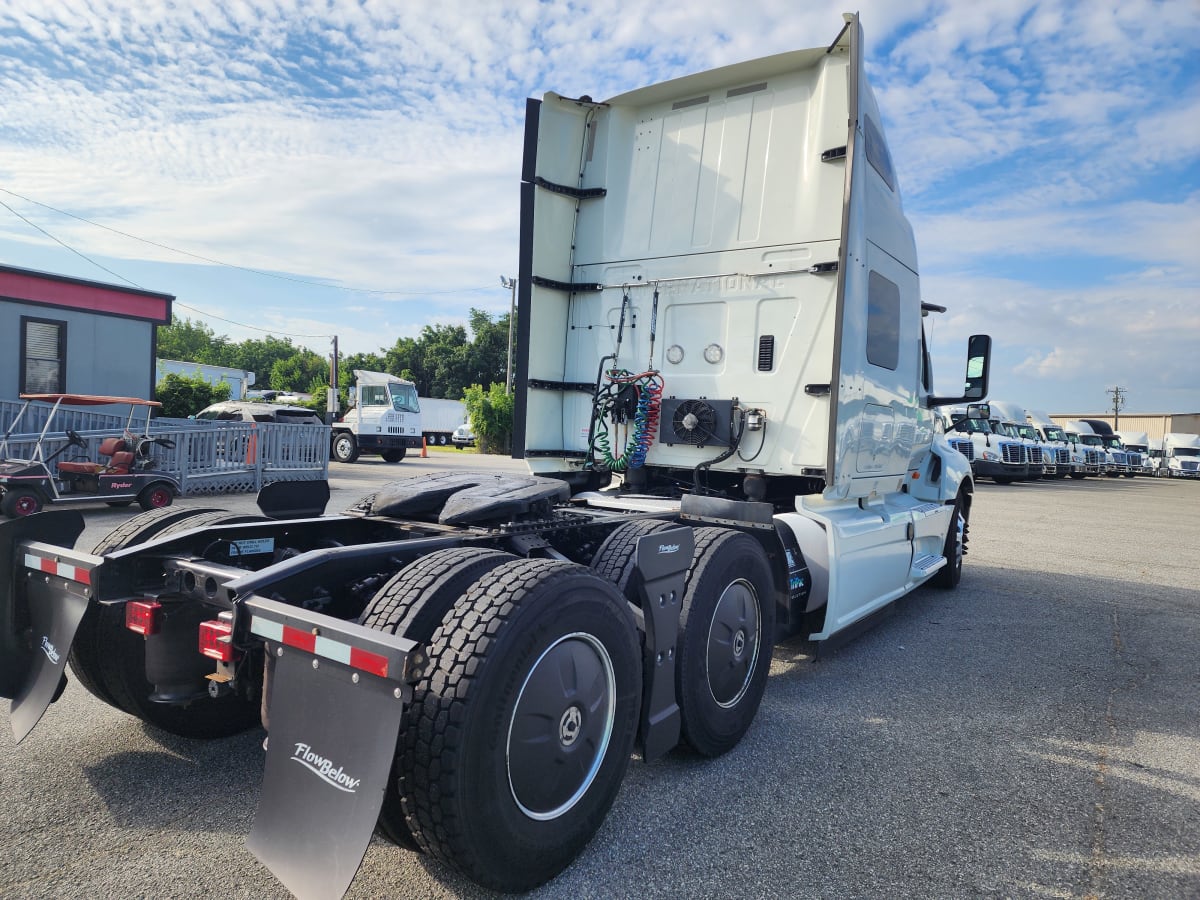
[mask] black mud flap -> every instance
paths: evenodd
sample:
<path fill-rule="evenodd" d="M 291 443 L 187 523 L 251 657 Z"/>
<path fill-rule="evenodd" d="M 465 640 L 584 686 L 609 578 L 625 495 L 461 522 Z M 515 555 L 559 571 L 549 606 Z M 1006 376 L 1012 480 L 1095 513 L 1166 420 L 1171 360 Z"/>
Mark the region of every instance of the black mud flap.
<path fill-rule="evenodd" d="M 411 691 L 401 677 L 412 642 L 254 597 L 247 605 L 255 610 L 253 633 L 271 638 L 266 645 L 274 664 L 269 713 L 270 727 L 263 787 L 248 847 L 298 898 L 339 898 L 346 892 L 360 865 L 376 824 L 395 755 L 402 715 Z M 390 657 L 385 678 L 343 663 L 352 648 Z"/>
<path fill-rule="evenodd" d="M 691 527 L 682 527 L 646 535 L 637 542 L 637 566 L 641 576 L 640 590 L 645 624 L 643 699 L 640 729 L 644 761 L 650 762 L 664 755 L 678 744 L 681 731 L 681 715 L 675 692 L 675 671 L 681 608 L 686 574 L 694 555 L 694 537 Z"/>
<path fill-rule="evenodd" d="M 12 520 L 0 520 L 0 697 L 16 698 L 25 684 L 33 658 L 33 650 L 28 632 L 29 621 L 25 591 L 25 572 L 24 555 L 19 546 L 23 541 L 38 541 L 51 542 L 64 547 L 72 546 L 84 527 L 83 516 L 77 511 L 54 510 Z"/>
<path fill-rule="evenodd" d="M 19 743 L 33 730 L 49 706 L 60 694 L 69 651 L 80 622 L 89 605 L 88 598 L 53 588 L 43 581 L 34 581 L 27 588 L 34 647 L 30 666 L 24 683 L 12 703 L 10 719 L 15 742 Z"/>

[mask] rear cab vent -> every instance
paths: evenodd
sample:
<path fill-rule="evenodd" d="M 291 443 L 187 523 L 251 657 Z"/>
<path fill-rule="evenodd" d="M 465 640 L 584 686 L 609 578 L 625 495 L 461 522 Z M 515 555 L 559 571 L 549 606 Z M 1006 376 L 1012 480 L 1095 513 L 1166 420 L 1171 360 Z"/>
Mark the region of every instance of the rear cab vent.
<path fill-rule="evenodd" d="M 757 367 L 758 371 L 763 371 L 768 372 L 773 370 L 774 354 L 774 335 L 763 335 L 759 337 L 758 350 L 758 358 Z"/>

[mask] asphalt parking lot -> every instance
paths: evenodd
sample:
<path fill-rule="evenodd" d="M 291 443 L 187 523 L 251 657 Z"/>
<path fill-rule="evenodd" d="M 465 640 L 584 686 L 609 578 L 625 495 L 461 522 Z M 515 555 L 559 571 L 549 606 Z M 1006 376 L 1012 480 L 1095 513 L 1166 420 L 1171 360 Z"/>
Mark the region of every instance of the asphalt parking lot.
<path fill-rule="evenodd" d="M 919 589 L 873 629 L 833 652 L 797 640 L 777 648 L 763 706 L 747 737 L 728 755 L 712 761 L 677 752 L 649 766 L 635 759 L 612 812 L 583 856 L 535 897 L 1045 897 L 1196 898 L 1200 890 L 1200 484 L 1148 479 L 978 486 L 963 582 L 956 592 Z M 0 897 L 283 897 L 287 894 L 246 849 L 262 770 L 261 732 L 203 744 L 163 735 L 108 707 L 73 682 L 29 738 L 16 748 L 0 703 Z M 435 862 L 375 839 L 349 897 L 487 897 Z M 390 477 L 481 464 L 522 469 L 520 462 L 434 452 L 393 466 L 374 459 L 331 467 L 332 511 L 343 509 Z M 85 548 L 131 513 L 89 508 Z M 250 510 L 251 496 L 181 500 Z M 296 823 L 297 830 L 321 827 L 316 820 Z"/>

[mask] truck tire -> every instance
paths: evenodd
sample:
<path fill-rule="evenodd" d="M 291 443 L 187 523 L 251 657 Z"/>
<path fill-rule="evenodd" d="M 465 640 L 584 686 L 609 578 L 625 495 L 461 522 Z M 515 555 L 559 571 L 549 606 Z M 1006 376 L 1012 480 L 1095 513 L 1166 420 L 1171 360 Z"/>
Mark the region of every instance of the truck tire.
<path fill-rule="evenodd" d="M 406 455 L 406 448 L 403 447 L 399 448 L 382 451 L 381 455 L 384 461 L 388 463 L 395 463 L 403 460 Z"/>
<path fill-rule="evenodd" d="M 640 645 L 630 608 L 614 587 L 581 565 L 551 559 L 522 559 L 502 564 L 483 577 L 455 605 L 431 639 L 429 665 L 414 694 L 412 726 L 402 730 L 401 792 L 409 823 L 421 847 L 486 887 L 509 892 L 530 890 L 564 870 L 596 832 L 612 804 L 629 763 L 637 730 L 642 678 Z"/>
<path fill-rule="evenodd" d="M 596 551 L 590 565 L 597 574 L 616 585 L 628 601 L 636 605 L 640 603 L 637 583 L 630 583 L 635 567 L 638 541 L 646 535 L 677 527 L 677 523 L 659 519 L 640 519 L 625 523 L 613 530 Z"/>
<path fill-rule="evenodd" d="M 971 497 L 970 493 L 960 490 L 953 503 L 953 512 L 944 543 L 943 554 L 949 562 L 935 574 L 931 581 L 937 587 L 950 590 L 956 588 L 961 580 L 963 561 L 969 534 L 969 517 Z"/>
<path fill-rule="evenodd" d="M 181 737 L 211 739 L 237 734 L 258 724 L 260 720 L 259 704 L 233 694 L 215 698 L 204 698 L 184 706 L 152 702 L 149 698 L 154 688 L 145 678 L 145 639 L 124 628 L 124 607 L 97 607 L 92 605 L 81 623 L 72 653 L 99 691 L 88 689 L 101 699 L 159 729 Z M 160 528 L 153 521 L 147 535 L 136 535 L 122 546 L 131 546 L 154 537 L 163 537 L 200 527 L 268 520 L 261 516 L 231 514 L 224 510 L 187 510 L 191 515 L 175 520 Z M 73 661 L 71 669 L 80 675 Z M 79 679 L 87 687 L 85 677 Z"/>
<path fill-rule="evenodd" d="M 68 659 L 68 663 L 74 676 L 89 693 L 111 706 L 121 708 L 98 677 L 100 655 L 107 643 L 104 639 L 111 626 L 101 626 L 99 619 L 108 612 L 107 608 L 93 604 L 88 607 L 77 631 Z M 136 515 L 111 531 L 94 546 L 90 553 L 98 556 L 133 545 L 144 543 L 175 522 L 202 514 L 222 511 L 202 508 L 177 509 L 158 509 Z M 119 625 L 123 628 L 123 609 Z"/>
<path fill-rule="evenodd" d="M 364 626 L 410 638 L 423 644 L 427 643 L 447 613 L 470 586 L 501 563 L 517 559 L 513 554 L 486 548 L 458 547 L 439 550 L 417 560 L 400 571 L 378 591 L 359 620 Z M 406 821 L 399 791 L 399 758 L 389 779 L 377 826 L 383 835 L 399 845 L 414 850 L 420 849 Z"/>
<path fill-rule="evenodd" d="M 345 431 L 337 431 L 333 436 L 331 448 L 331 454 L 336 461 L 343 463 L 351 463 L 357 460 L 359 456 L 359 448 L 353 434 Z"/>
<path fill-rule="evenodd" d="M 741 532 L 720 528 L 695 528 L 695 549 L 692 565 L 687 574 L 681 613 L 679 646 L 676 670 L 676 696 L 682 715 L 682 738 L 694 751 L 713 758 L 731 750 L 747 731 L 761 702 L 769 670 L 776 615 L 773 578 L 766 554 L 756 540 Z"/>
<path fill-rule="evenodd" d="M 19 518 L 35 514 L 43 509 L 44 501 L 39 492 L 29 489 L 7 490 L 0 501 L 0 511 L 10 518 Z"/>

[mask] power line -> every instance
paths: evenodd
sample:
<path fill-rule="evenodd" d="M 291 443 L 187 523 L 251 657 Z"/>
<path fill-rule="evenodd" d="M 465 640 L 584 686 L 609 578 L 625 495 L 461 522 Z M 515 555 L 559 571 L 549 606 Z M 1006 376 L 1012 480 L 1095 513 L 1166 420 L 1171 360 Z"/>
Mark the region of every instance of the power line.
<path fill-rule="evenodd" d="M 31 227 L 91 264 L 117 278 L 137 288 L 145 290 L 142 286 L 122 275 L 106 267 L 74 248 L 44 229 L 27 219 L 2 200 L 0 200 L 0 205 L 7 209 Z M 330 338 L 330 334 L 309 334 L 291 333 L 267 329 L 239 322 L 201 310 L 175 300 L 175 305 L 191 310 L 199 315 L 216 319 L 241 327 L 258 331 L 269 334 L 278 334 L 284 337 L 311 338 Z"/>
<path fill-rule="evenodd" d="M 286 337 L 315 338 L 330 338 L 334 335 L 326 334 L 311 334 L 289 333 L 273 329 L 266 329 L 240 322 L 210 313 L 185 304 L 176 300 L 173 305 L 184 308 L 203 316 L 219 320 L 240 327 L 254 330 L 273 335 L 277 334 Z"/>
<path fill-rule="evenodd" d="M 0 201 L 1 205 L 32 228 L 54 241 L 70 252 L 75 254 L 89 263 L 136 288 L 145 290 L 135 282 L 106 267 L 77 250 L 44 229 L 37 225 L 4 202 Z"/>
<path fill-rule="evenodd" d="M 5 188 L 0 187 L 1 192 L 59 214 L 138 242 L 212 264 L 266 277 L 314 287 L 328 288 L 362 294 L 387 295 L 422 296 L 490 291 L 491 287 L 471 287 L 435 291 L 421 290 L 375 289 L 348 287 L 260 270 L 227 262 L 176 248 L 159 242 L 134 235 L 27 197 Z M 0 203 L 27 223 L 77 254 L 83 256 L 46 232 L 6 204 Z M 118 275 L 89 259 L 88 261 L 126 281 L 123 277 Z"/>

